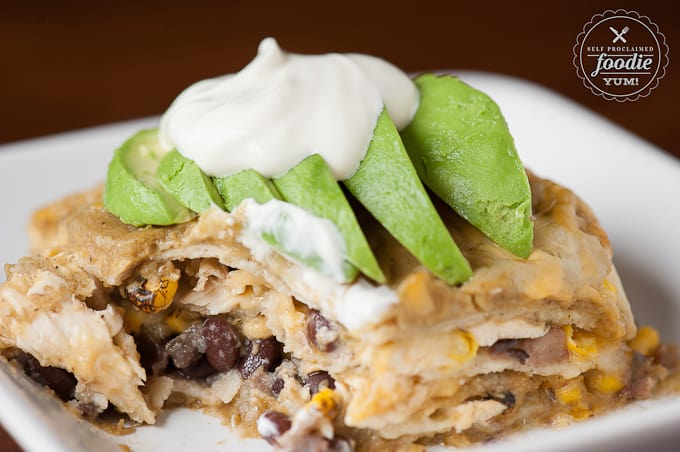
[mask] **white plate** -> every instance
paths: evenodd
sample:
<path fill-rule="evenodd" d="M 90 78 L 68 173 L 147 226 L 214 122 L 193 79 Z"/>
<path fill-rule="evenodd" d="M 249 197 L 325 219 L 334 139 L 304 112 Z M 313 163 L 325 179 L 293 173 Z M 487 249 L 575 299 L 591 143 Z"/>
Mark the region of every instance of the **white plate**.
<path fill-rule="evenodd" d="M 458 72 L 465 81 L 486 92 L 498 102 L 506 116 L 521 156 L 526 166 L 571 188 L 590 204 L 608 232 L 615 252 L 615 260 L 639 323 L 656 325 L 665 341 L 680 342 L 680 227 L 680 163 L 644 141 L 597 115 L 548 90 L 523 81 L 503 76 L 473 72 Z M 86 189 L 103 180 L 113 149 L 136 130 L 154 125 L 158 119 L 150 118 L 0 146 L 0 265 L 15 261 L 29 249 L 24 228 L 32 210 L 73 192 Z M 136 451 L 268 450 L 263 441 L 240 441 L 216 420 L 191 410 L 179 410 L 163 416 L 157 426 L 141 428 L 132 436 L 116 437 L 112 442 L 80 421 L 62 411 L 58 405 L 2 366 L 0 374 L 0 420 L 24 448 L 33 451 L 54 451 L 119 450 L 114 444 L 127 444 Z M 514 436 L 501 444 L 483 447 L 484 451 L 498 450 L 539 451 L 548 450 L 633 450 L 654 445 L 654 450 L 675 450 L 673 443 L 680 441 L 680 398 L 645 403 L 559 431 L 542 430 Z"/>

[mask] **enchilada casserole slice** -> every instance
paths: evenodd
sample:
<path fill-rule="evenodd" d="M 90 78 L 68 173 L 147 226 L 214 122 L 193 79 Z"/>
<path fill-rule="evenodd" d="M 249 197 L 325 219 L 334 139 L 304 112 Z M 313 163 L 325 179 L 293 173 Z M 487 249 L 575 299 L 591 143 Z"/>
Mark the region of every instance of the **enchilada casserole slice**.
<path fill-rule="evenodd" d="M 361 277 L 349 285 L 341 285 L 283 257 L 248 231 L 248 210 L 257 207 L 248 200 L 232 213 L 211 209 L 189 222 L 173 226 L 136 228 L 125 224 L 102 207 L 100 187 L 38 210 L 30 226 L 33 254 L 6 268 L 8 280 L 0 286 L 0 343 L 4 356 L 38 382 L 49 387 L 75 411 L 95 421 L 101 413 L 115 411 L 133 423 L 152 424 L 164 406 L 186 405 L 218 411 L 229 425 L 237 426 L 246 434 L 260 434 L 279 450 L 417 450 L 428 444 L 467 445 L 532 425 L 563 425 L 652 394 L 677 361 L 672 349 L 659 345 L 652 329 L 637 329 L 616 271 L 608 239 L 590 209 L 568 189 L 529 173 L 533 200 L 534 250 L 526 261 L 506 252 L 449 209 L 440 206 L 439 213 L 474 270 L 474 276 L 459 287 L 447 285 L 424 268 L 375 221 L 359 212 L 363 227 L 389 283 L 380 287 Z"/>

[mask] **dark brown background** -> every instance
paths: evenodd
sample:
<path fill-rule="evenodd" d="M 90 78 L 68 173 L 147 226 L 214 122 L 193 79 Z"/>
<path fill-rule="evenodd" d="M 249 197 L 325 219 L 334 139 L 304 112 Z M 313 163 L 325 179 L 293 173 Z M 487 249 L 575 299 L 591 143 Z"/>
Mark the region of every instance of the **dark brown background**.
<path fill-rule="evenodd" d="M 182 89 L 196 80 L 238 70 L 254 56 L 259 40 L 274 35 L 284 49 L 304 53 L 355 51 L 378 55 L 409 71 L 442 68 L 476 69 L 504 73 L 532 80 L 555 90 L 600 113 L 679 157 L 677 114 L 680 86 L 674 63 L 675 50 L 680 48 L 680 17 L 671 2 L 614 1 L 568 2 L 504 2 L 498 5 L 485 1 L 447 2 L 345 2 L 340 6 L 318 1 L 290 2 L 240 1 L 194 2 L 120 2 L 103 7 L 103 2 L 40 2 L 4 3 L 0 8 L 0 143 L 99 124 L 161 113 Z M 634 102 L 617 103 L 597 97 L 583 86 L 572 64 L 572 49 L 577 35 L 594 14 L 618 8 L 638 11 L 658 24 L 670 47 L 670 62 L 666 76 L 650 96 Z M 0 429 L 0 451 L 14 451 L 18 449 Z"/>

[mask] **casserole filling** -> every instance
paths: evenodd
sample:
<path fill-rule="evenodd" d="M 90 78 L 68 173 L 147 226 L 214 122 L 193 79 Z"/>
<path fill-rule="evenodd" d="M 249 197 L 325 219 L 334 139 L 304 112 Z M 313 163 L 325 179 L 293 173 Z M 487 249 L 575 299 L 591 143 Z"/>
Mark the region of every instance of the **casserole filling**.
<path fill-rule="evenodd" d="M 454 214 L 442 212 L 451 233 L 469 246 L 462 250 L 475 269 L 475 276 L 459 287 L 447 285 L 425 269 L 368 218 L 365 229 L 390 282 L 380 292 L 394 294 L 397 301 L 363 315 L 361 322 L 344 322 L 343 298 L 308 275 L 307 270 L 275 253 L 256 255 L 238 240 L 244 226 L 238 210 L 231 214 L 212 209 L 191 222 L 170 227 L 136 228 L 122 224 L 99 205 L 99 189 L 68 199 L 36 213 L 31 228 L 35 254 L 7 267 L 8 279 L 0 288 L 0 338 L 4 356 L 40 384 L 45 385 L 81 416 L 98 421 L 115 411 L 131 424 L 154 423 L 160 409 L 180 405 L 208 409 L 249 435 L 259 435 L 281 450 L 295 450 L 305 444 L 320 450 L 380 450 L 436 444 L 465 445 L 494 438 L 529 425 L 565 425 L 635 400 L 645 399 L 674 386 L 668 377 L 678 366 L 678 350 L 660 343 L 653 329 L 636 327 L 612 262 L 608 241 L 588 208 L 568 190 L 531 175 L 536 229 L 535 251 L 524 261 L 498 247 Z"/>

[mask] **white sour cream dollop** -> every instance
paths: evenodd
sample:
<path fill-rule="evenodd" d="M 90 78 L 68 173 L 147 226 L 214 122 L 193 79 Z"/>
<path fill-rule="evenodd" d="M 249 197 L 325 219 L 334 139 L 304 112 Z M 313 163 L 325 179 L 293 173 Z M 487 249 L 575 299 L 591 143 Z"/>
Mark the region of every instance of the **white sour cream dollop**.
<path fill-rule="evenodd" d="M 256 58 L 238 73 L 198 82 L 181 93 L 161 119 L 160 134 L 161 143 L 167 150 L 175 148 L 186 157 L 195 161 L 206 174 L 213 176 L 225 176 L 247 169 L 254 169 L 267 178 L 280 176 L 308 156 L 317 153 L 322 155 L 337 180 L 344 180 L 353 174 L 367 151 L 377 119 L 384 105 L 399 130 L 406 127 L 414 115 L 419 103 L 419 95 L 415 86 L 406 74 L 388 62 L 368 55 L 350 54 L 300 55 L 283 52 L 273 38 L 266 38 L 260 44 Z"/>

